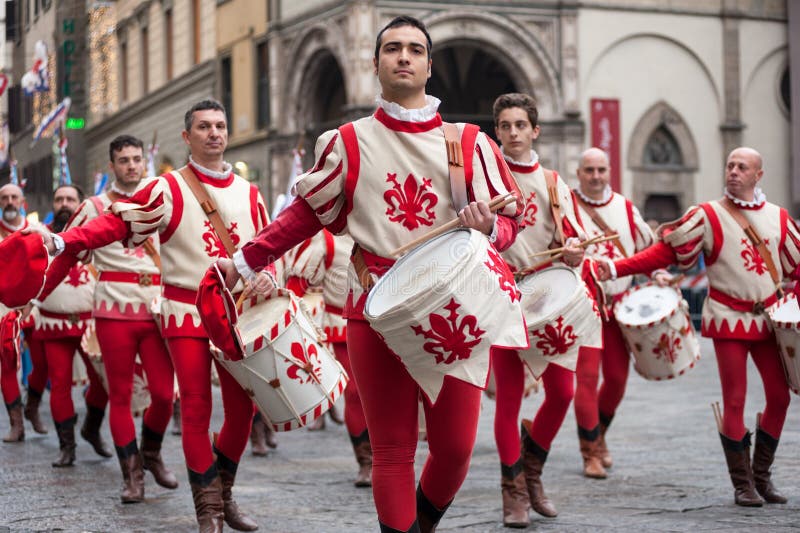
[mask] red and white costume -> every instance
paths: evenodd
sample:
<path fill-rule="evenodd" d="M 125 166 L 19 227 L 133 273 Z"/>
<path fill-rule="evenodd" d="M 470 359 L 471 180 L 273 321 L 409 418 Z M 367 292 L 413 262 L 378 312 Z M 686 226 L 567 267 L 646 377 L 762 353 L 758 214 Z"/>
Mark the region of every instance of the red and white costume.
<path fill-rule="evenodd" d="M 237 268 L 247 277 L 253 268 L 268 264 L 324 227 L 337 234 L 347 231 L 362 250 L 369 272 L 380 277 L 394 262 L 389 252 L 458 216 L 452 202 L 444 136 L 436 98 L 428 97 L 428 106 L 410 111 L 382 100 L 375 114 L 323 134 L 317 141 L 315 166 L 296 183 L 298 197 L 266 230 L 234 256 Z M 373 492 L 379 520 L 384 525 L 404 532 L 416 521 L 413 459 L 417 445 L 419 385 L 362 316 L 366 294 L 360 285 L 351 283 L 343 315 L 347 318 L 347 342 L 353 374 L 361 396 L 373 451 Z M 480 390 L 464 382 L 447 377 L 435 405 L 424 399 L 430 454 L 420 478 L 420 494 L 438 510 L 446 509 L 466 476 L 475 436 L 480 405 Z M 474 126 L 458 124 L 464 150 L 464 165 L 469 200 L 486 200 L 517 189 L 496 145 Z M 494 230 L 497 250 L 504 250 L 514 239 L 519 208 L 512 203 L 497 217 Z"/>
<path fill-rule="evenodd" d="M 630 356 L 618 324 L 613 314 L 613 306 L 633 282 L 632 276 L 627 276 L 611 281 L 602 282 L 602 287 L 605 297 L 606 310 L 603 314 L 603 349 L 585 348 L 581 351 L 577 372 L 577 388 L 575 396 L 575 410 L 579 431 L 586 440 L 594 440 L 596 429 L 601 421 L 604 427 L 608 427 L 624 395 L 630 364 Z M 654 234 L 630 200 L 614 192 L 607 186 L 602 200 L 593 200 L 587 197 L 578 189 L 574 190 L 581 220 L 589 237 L 603 236 L 605 231 L 598 225 L 604 223 L 611 230 L 617 233 L 619 244 L 609 241 L 589 246 L 585 254 L 592 258 L 612 261 L 630 256 L 652 245 L 655 240 Z M 602 221 L 598 223 L 587 210 L 587 204 Z M 598 392 L 598 382 L 602 360 L 603 383 Z M 624 256 L 618 245 L 624 249 Z"/>
<path fill-rule="evenodd" d="M 136 434 L 131 412 L 131 402 L 136 355 L 140 357 L 147 377 L 151 403 L 143 418 L 143 431 L 160 441 L 172 415 L 173 370 L 171 361 L 157 323 L 150 311 L 151 302 L 159 296 L 161 291 L 161 274 L 154 257 L 158 252 L 158 241 L 150 237 L 150 253 L 142 246 L 130 249 L 117 242 L 78 255 L 62 254 L 56 258 L 48 269 L 47 278 L 48 285 L 63 278 L 78 260 L 92 264 L 100 275 L 94 292 L 93 317 L 109 386 L 110 406 L 109 423 L 117 452 L 122 459 L 136 450 Z M 66 226 L 65 230 L 82 226 L 106 212 L 114 200 L 129 197 L 114 191 L 89 198 L 83 202 Z"/>
<path fill-rule="evenodd" d="M 709 295 L 704 304 L 702 318 L 702 334 L 713 339 L 718 363 L 724 403 L 723 434 L 733 440 L 742 439 L 746 432 L 744 421 L 747 352 L 751 354 L 763 380 L 766 402 L 759 428 L 778 440 L 790 401 L 788 389 L 773 332 L 763 312 L 754 308 L 768 306 L 776 301 L 775 286 L 763 260 L 742 229 L 718 200 L 690 207 L 679 221 L 666 227 L 659 243 L 632 258 L 615 261 L 617 275 L 622 276 L 675 264 L 684 269 L 693 266 L 703 253 L 709 282 Z M 800 231 L 786 210 L 767 201 L 757 188 L 754 202 L 745 202 L 729 196 L 744 217 L 757 231 L 766 244 L 777 267 L 779 277 L 797 279 L 800 275 Z"/>
<path fill-rule="evenodd" d="M 529 255 L 562 244 L 551 207 L 544 170 L 539 163 L 537 154 L 532 150 L 532 163 L 520 163 L 506 156 L 506 160 L 522 192 L 525 203 L 519 234 L 515 242 L 501 254 L 514 272 L 524 269 L 534 262 Z M 524 391 L 525 364 L 516 350 L 494 349 L 492 363 L 497 388 L 494 430 L 501 464 L 508 468 L 514 466 L 520 459 L 520 437 L 519 414 Z M 574 394 L 574 372 L 556 364 L 549 364 L 543 360 L 543 372 L 541 376 L 544 386 L 545 398 L 532 422 L 529 432 L 531 438 L 540 449 L 539 454 L 545 457 L 562 423 Z M 569 186 L 554 172 L 564 237 L 584 238 L 584 233 L 576 213 Z M 529 350 L 534 357 L 536 350 L 533 344 Z"/>
<path fill-rule="evenodd" d="M 63 234 L 66 253 L 75 253 L 121 241 L 126 247 L 135 249 L 158 232 L 161 248 L 163 300 L 161 306 L 162 333 L 167 342 L 177 378 L 181 397 L 183 447 L 191 482 L 206 485 L 215 461 L 208 435 L 212 405 L 211 396 L 211 356 L 208 337 L 201 323 L 195 303 L 197 289 L 207 267 L 218 258 L 226 256 L 226 252 L 200 205 L 178 172 L 174 171 L 158 177 L 145 179 L 132 198 L 111 204 L 109 213 Z M 235 246 L 252 239 L 268 220 L 264 203 L 257 188 L 232 172 L 227 162 L 223 172 L 215 172 L 201 167 L 190 160 L 187 168 L 193 172 L 215 203 Z M 238 463 L 248 439 L 254 408 L 252 401 L 226 370 L 216 365 L 222 390 L 225 419 L 215 444 L 218 451 L 230 460 Z"/>

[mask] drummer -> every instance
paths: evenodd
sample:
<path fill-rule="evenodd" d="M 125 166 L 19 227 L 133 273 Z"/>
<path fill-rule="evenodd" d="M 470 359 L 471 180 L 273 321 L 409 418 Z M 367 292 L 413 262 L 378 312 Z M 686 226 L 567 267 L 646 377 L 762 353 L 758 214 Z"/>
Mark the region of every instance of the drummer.
<path fill-rule="evenodd" d="M 123 484 L 120 496 L 122 503 L 144 502 L 144 468 L 152 472 L 158 485 L 174 490 L 178 485 L 175 475 L 166 468 L 160 454 L 162 440 L 171 417 L 174 373 L 172 363 L 160 331 L 150 311 L 150 304 L 160 293 L 160 258 L 157 241 L 151 236 L 143 245 L 131 250 L 116 242 L 82 255 L 60 254 L 48 268 L 44 294 L 48 292 L 62 280 L 79 259 L 85 263 L 90 261 L 99 273 L 99 281 L 95 289 L 93 313 L 97 337 L 108 382 L 110 402 L 109 424 L 123 476 Z M 144 172 L 143 142 L 127 134 L 113 139 L 109 146 L 110 168 L 115 177 L 108 191 L 84 200 L 65 228 L 79 227 L 100 216 L 113 201 L 130 198 L 142 180 Z M 142 418 L 141 453 L 137 444 L 131 409 L 135 360 L 138 353 L 145 371 L 151 402 Z"/>
<path fill-rule="evenodd" d="M 607 281 L 602 284 L 604 298 L 595 298 L 603 307 L 603 349 L 581 348 L 577 371 L 577 384 L 574 404 L 579 438 L 584 464 L 584 476 L 592 478 L 603 478 L 607 477 L 606 468 L 612 467 L 612 459 L 605 442 L 605 434 L 624 395 L 630 364 L 630 357 L 619 327 L 613 315 L 613 305 L 632 284 L 632 276 L 627 276 L 614 281 Z M 584 227 L 590 237 L 616 235 L 616 239 L 587 247 L 587 255 L 599 259 L 616 259 L 627 257 L 652 245 L 655 240 L 653 233 L 631 201 L 612 190 L 609 183 L 611 171 L 607 154 L 598 148 L 590 148 L 581 154 L 577 174 L 579 186 L 573 190 Z M 671 277 L 666 271 L 657 271 L 654 276 L 660 284 L 666 284 Z M 603 381 L 598 393 L 599 369 L 602 368 Z"/>
<path fill-rule="evenodd" d="M 541 376 L 544 385 L 545 397 L 533 420 L 523 420 L 521 430 L 522 450 L 517 425 L 523 396 L 526 367 L 515 350 L 495 349 L 492 358 L 493 370 L 497 388 L 494 430 L 500 460 L 504 526 L 523 527 L 529 525 L 528 510 L 531 506 L 541 516 L 556 517 L 557 509 L 544 492 L 541 475 L 551 444 L 563 422 L 574 394 L 574 372 L 556 364 L 547 364 Z M 538 155 L 532 148 L 533 141 L 539 136 L 538 113 L 535 100 L 527 94 L 511 93 L 499 96 L 494 102 L 493 111 L 496 134 L 502 145 L 502 153 L 522 192 L 526 203 L 520 226 L 520 233 L 514 244 L 502 254 L 513 271 L 518 271 L 535 262 L 528 258 L 532 253 L 564 245 L 566 249 L 561 262 L 571 267 L 579 267 L 583 258 L 583 249 L 577 246 L 578 238 L 586 237 L 575 212 L 570 189 L 556 172 L 542 167 Z M 549 185 L 556 188 L 559 207 L 550 204 L 548 191 Z"/>
<path fill-rule="evenodd" d="M 719 430 L 737 505 L 760 506 L 764 503 L 784 503 L 788 500 L 772 485 L 770 472 L 790 401 L 788 388 L 775 338 L 763 309 L 777 302 L 776 289 L 785 278 L 800 279 L 800 231 L 786 210 L 768 201 L 758 185 L 764 174 L 761 155 L 753 148 L 742 147 L 732 150 L 727 159 L 725 173 L 726 186 L 722 198 L 691 207 L 678 221 L 661 226 L 657 231 L 660 241 L 648 249 L 628 258 L 601 264 L 600 276 L 611 280 L 676 264 L 683 269 L 691 268 L 703 254 L 709 281 L 709 295 L 703 307 L 702 335 L 712 338 L 717 358 L 723 398 L 724 412 Z M 766 404 L 756 421 L 756 436 L 752 464 L 750 458 L 751 435 L 744 423 L 744 409 L 747 385 L 747 357 L 749 351 L 762 378 Z M 758 248 L 743 229 L 742 224 L 756 230 L 749 235 L 763 240 L 764 246 Z"/>
<path fill-rule="evenodd" d="M 366 264 L 369 274 L 362 269 L 363 279 L 383 274 L 394 261 L 388 257 L 393 249 L 458 217 L 463 226 L 484 233 L 499 251 L 509 247 L 516 234 L 521 205 L 513 202 L 495 217 L 486 203 L 494 196 L 518 190 L 496 146 L 475 127 L 463 127 L 472 137 L 462 136 L 465 159 L 471 158 L 471 165 L 465 165 L 470 203 L 457 212 L 452 198 L 441 118 L 437 111 L 440 100 L 425 94 L 425 85 L 431 74 L 431 40 L 424 25 L 415 18 L 400 15 L 378 33 L 373 64 L 381 89 L 375 114 L 323 134 L 316 143 L 316 165 L 297 182 L 298 198 L 261 234 L 234 256 L 234 262 L 224 260 L 217 262 L 232 282 L 241 276 L 248 277 L 324 227 L 336 234 L 348 231 L 356 243 L 355 266 Z M 414 457 L 417 444 L 419 385 L 362 316 L 366 293 L 361 286 L 353 286 L 346 302 L 347 342 L 354 380 L 358 383 L 373 452 L 373 492 L 381 531 L 433 531 L 452 501 L 466 475 L 476 435 L 481 390 L 460 380 L 446 379 L 435 404 L 423 400 L 430 452 L 415 495 Z"/>

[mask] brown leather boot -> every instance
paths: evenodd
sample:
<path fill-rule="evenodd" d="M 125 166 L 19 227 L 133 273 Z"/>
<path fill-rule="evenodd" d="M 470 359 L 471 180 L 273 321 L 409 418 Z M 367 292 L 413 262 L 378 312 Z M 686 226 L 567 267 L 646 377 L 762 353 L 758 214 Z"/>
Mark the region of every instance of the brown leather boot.
<path fill-rule="evenodd" d="M 583 476 L 595 479 L 606 479 L 607 473 L 603 466 L 599 445 L 600 439 L 600 430 L 598 426 L 591 430 L 586 430 L 579 426 L 578 430 L 580 449 L 583 460 Z"/>
<path fill-rule="evenodd" d="M 784 504 L 788 501 L 774 486 L 771 480 L 771 473 L 770 468 L 774 460 L 775 453 L 780 440 L 773 437 L 761 429 L 757 423 L 756 440 L 753 454 L 752 465 L 754 485 L 759 495 L 768 503 Z"/>
<path fill-rule="evenodd" d="M 539 446 L 530 436 L 531 420 L 523 420 L 521 430 L 522 458 L 526 484 L 531 506 L 538 514 L 547 517 L 556 517 L 558 513 L 554 505 L 545 494 L 541 480 L 541 476 L 548 452 Z"/>
<path fill-rule="evenodd" d="M 730 477 L 735 490 L 735 503 L 740 506 L 759 507 L 763 505 L 763 501 L 758 495 L 755 490 L 753 475 L 750 462 L 750 453 L 751 435 L 748 431 L 740 441 L 735 441 L 720 433 L 720 437 L 725 455 Z"/>
<path fill-rule="evenodd" d="M 419 483 L 416 492 L 417 522 L 420 533 L 434 533 L 438 524 L 452 502 L 447 503 L 442 509 L 437 508 L 424 494 Z"/>
<path fill-rule="evenodd" d="M 42 393 L 28 387 L 26 403 L 24 409 L 24 416 L 31 424 L 35 432 L 41 434 L 47 434 L 47 429 L 41 419 L 39 412 L 39 408 L 41 401 Z"/>
<path fill-rule="evenodd" d="M 529 517 L 530 501 L 525 480 L 525 474 L 521 457 L 512 466 L 507 466 L 501 462 L 501 486 L 503 513 L 503 526 L 511 528 L 526 528 L 530 523 Z"/>
<path fill-rule="evenodd" d="M 237 463 L 223 455 L 215 446 L 214 451 L 217 457 L 216 464 L 222 487 L 222 496 L 225 522 L 232 528 L 241 531 L 254 531 L 258 529 L 258 524 L 252 519 L 241 511 L 238 506 L 232 495 L 232 489 L 235 483 L 235 478 L 238 467 Z"/>
<path fill-rule="evenodd" d="M 181 427 L 181 416 L 180 399 L 175 399 L 173 403 L 173 407 L 172 420 L 173 424 L 171 433 L 176 436 L 180 436 L 182 432 Z"/>
<path fill-rule="evenodd" d="M 22 406 L 20 398 L 18 398 L 10 404 L 6 404 L 10 423 L 9 433 L 3 438 L 3 442 L 9 443 L 14 442 L 20 442 L 24 441 L 25 436 L 22 411 Z"/>
<path fill-rule="evenodd" d="M 104 409 L 98 408 L 93 406 L 87 405 L 87 412 L 83 423 L 80 432 L 82 438 L 92 445 L 95 452 L 102 457 L 112 457 L 112 454 L 100 434 L 100 429 L 105 413 Z"/>
<path fill-rule="evenodd" d="M 599 419 L 600 421 L 599 426 L 598 451 L 603 467 L 607 469 L 611 468 L 613 465 L 613 459 L 607 447 L 605 436 L 613 418 L 613 415 L 609 417 L 599 413 Z"/>
<path fill-rule="evenodd" d="M 223 514 L 222 483 L 216 465 L 212 464 L 206 472 L 198 473 L 188 469 L 188 476 L 192 491 L 197 520 L 199 528 L 199 533 L 221 533 L 223 529 Z"/>
<path fill-rule="evenodd" d="M 369 438 L 368 430 L 366 428 L 360 435 L 356 436 L 349 435 L 356 459 L 359 466 L 359 471 L 353 484 L 357 487 L 372 487 L 372 482 L 371 478 L 372 470 L 372 455 L 371 444 Z"/>
<path fill-rule="evenodd" d="M 144 501 L 144 475 L 141 457 L 135 439 L 123 447 L 115 446 L 123 478 L 123 482 L 120 494 L 120 499 L 122 503 L 139 503 Z"/>
<path fill-rule="evenodd" d="M 160 434 L 143 424 L 141 435 L 141 456 L 144 469 L 152 473 L 157 484 L 165 488 L 174 489 L 178 488 L 178 482 L 176 476 L 167 468 L 163 462 L 160 451 L 162 446 L 163 434 Z"/>
<path fill-rule="evenodd" d="M 62 422 L 54 422 L 59 440 L 60 453 L 58 457 L 52 464 L 53 467 L 66 467 L 73 466 L 75 459 L 75 451 L 76 447 L 74 431 L 74 427 L 77 421 L 77 414 Z"/>
<path fill-rule="evenodd" d="M 261 416 L 261 421 L 265 431 L 265 441 L 268 447 L 273 449 L 277 448 L 278 444 L 276 438 L 276 433 L 273 428 L 270 422 L 262 417 Z M 260 413 L 257 414 L 260 416 Z"/>
<path fill-rule="evenodd" d="M 267 446 L 266 437 L 266 427 L 260 414 L 257 412 L 253 419 L 250 433 L 251 453 L 256 456 L 267 456 L 269 451 Z"/>

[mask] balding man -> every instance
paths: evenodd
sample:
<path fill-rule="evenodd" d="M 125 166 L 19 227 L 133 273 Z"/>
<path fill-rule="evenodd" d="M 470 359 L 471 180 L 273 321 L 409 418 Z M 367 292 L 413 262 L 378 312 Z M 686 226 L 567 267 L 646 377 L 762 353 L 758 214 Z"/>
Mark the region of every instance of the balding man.
<path fill-rule="evenodd" d="M 673 264 L 685 269 L 693 266 L 703 253 L 709 282 L 709 296 L 704 305 L 702 316 L 702 334 L 713 339 L 719 370 L 724 406 L 720 435 L 735 495 L 736 505 L 760 506 L 764 503 L 784 503 L 788 501 L 772 485 L 770 471 L 784 423 L 790 397 L 775 338 L 763 310 L 777 301 L 776 288 L 785 278 L 800 279 L 800 231 L 786 210 L 767 201 L 758 184 L 763 176 L 761 155 L 751 148 L 740 147 L 731 152 L 726 163 L 724 196 L 720 199 L 691 207 L 682 218 L 658 229 L 660 241 L 649 249 L 632 257 L 603 265 L 600 275 L 612 279 Z M 763 381 L 766 406 L 756 421 L 756 441 L 751 465 L 750 454 L 751 435 L 744 423 L 748 351 L 752 357 Z"/>
<path fill-rule="evenodd" d="M 581 348 L 577 371 L 577 384 L 575 396 L 575 410 L 581 451 L 584 463 L 584 476 L 592 478 L 606 478 L 606 468 L 612 467 L 612 460 L 605 443 L 605 434 L 624 395 L 629 371 L 630 357 L 619 327 L 613 315 L 613 306 L 632 283 L 632 276 L 603 283 L 604 297 L 597 295 L 598 305 L 603 306 L 603 349 Z M 584 228 L 590 237 L 616 234 L 618 238 L 587 247 L 587 255 L 596 259 L 614 260 L 627 257 L 652 245 L 655 240 L 653 233 L 631 201 L 610 189 L 610 162 L 605 152 L 598 148 L 589 148 L 581 156 L 577 173 L 579 187 L 573 190 Z M 598 393 L 598 383 L 602 360 L 603 381 Z"/>
<path fill-rule="evenodd" d="M 0 386 L 10 420 L 10 432 L 2 441 L 7 442 L 19 442 L 24 440 L 23 411 L 17 375 L 19 360 L 16 326 L 17 317 L 16 313 L 9 315 L 10 310 L 0 304 L 0 317 L 5 317 L 0 328 L 4 342 L 0 343 Z M 32 424 L 37 433 L 47 433 L 39 415 L 39 405 L 47 380 L 47 367 L 41 341 L 32 339 L 34 316 L 19 324 L 30 350 L 33 368 L 28 377 L 28 389 L 27 400 L 24 410 L 24 415 Z M 2 213 L 0 220 L 0 242 L 15 232 L 27 228 L 30 224 L 22 214 L 22 208 L 24 204 L 24 194 L 21 188 L 13 183 L 0 187 L 0 209 Z"/>

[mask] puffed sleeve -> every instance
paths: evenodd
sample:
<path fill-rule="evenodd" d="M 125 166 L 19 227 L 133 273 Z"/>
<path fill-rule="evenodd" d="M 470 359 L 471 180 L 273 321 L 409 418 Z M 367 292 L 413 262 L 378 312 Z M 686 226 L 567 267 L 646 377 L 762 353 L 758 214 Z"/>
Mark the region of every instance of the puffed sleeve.
<path fill-rule="evenodd" d="M 487 201 L 499 195 L 503 195 L 513 192 L 518 200 L 504 207 L 498 214 L 517 220 L 521 216 L 525 207 L 523 195 L 515 179 L 496 144 L 482 132 L 477 135 L 475 149 L 477 156 L 474 161 L 474 176 L 482 175 L 486 182 L 490 197 Z"/>
<path fill-rule="evenodd" d="M 711 248 L 712 231 L 706 221 L 705 211 L 701 207 L 693 206 L 676 222 L 665 224 L 658 229 L 662 239 L 674 252 L 677 259 L 677 266 L 683 270 L 688 269 L 696 264 L 705 247 Z"/>
<path fill-rule="evenodd" d="M 171 193 L 165 179 L 159 177 L 144 180 L 135 194 L 129 199 L 114 202 L 109 210 L 126 224 L 127 234 L 122 241 L 123 245 L 129 248 L 134 248 L 141 245 L 163 227 L 168 226 L 171 212 L 168 208 L 171 204 Z"/>
<path fill-rule="evenodd" d="M 297 246 L 284 255 L 285 275 L 287 278 L 294 277 L 299 277 L 306 281 L 312 287 L 321 285 L 326 271 L 325 262 L 328 253 L 326 241 L 323 232 L 316 233 L 316 235 Z"/>
<path fill-rule="evenodd" d="M 315 165 L 299 178 L 295 186 L 295 193 L 306 201 L 313 210 L 322 225 L 327 227 L 339 220 L 345 208 L 345 182 L 346 172 L 345 165 L 346 161 L 344 144 L 338 130 L 330 130 L 321 135 L 317 141 L 315 149 Z"/>
<path fill-rule="evenodd" d="M 795 222 L 789 215 L 785 209 L 781 209 L 781 218 L 782 234 L 781 245 L 779 251 L 780 260 L 784 276 L 796 279 L 800 279 L 800 230 Z"/>
<path fill-rule="evenodd" d="M 644 220 L 639 211 L 635 206 L 631 205 L 630 207 L 632 212 L 633 226 L 635 237 L 635 251 L 640 251 L 653 245 L 656 239 L 654 233 L 648 224 Z"/>

